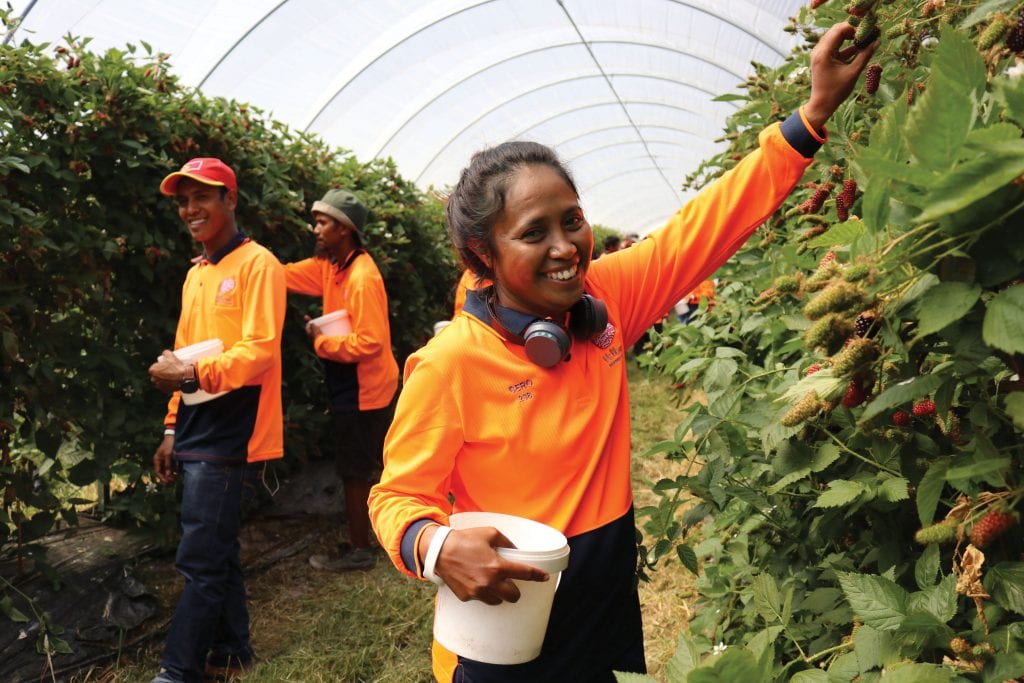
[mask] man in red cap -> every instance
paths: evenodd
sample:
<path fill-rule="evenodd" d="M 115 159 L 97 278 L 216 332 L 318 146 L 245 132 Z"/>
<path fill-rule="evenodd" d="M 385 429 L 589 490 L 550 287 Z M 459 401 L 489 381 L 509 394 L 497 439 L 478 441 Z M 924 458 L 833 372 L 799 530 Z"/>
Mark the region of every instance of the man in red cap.
<path fill-rule="evenodd" d="M 164 424 L 164 437 L 153 458 L 155 474 L 160 483 L 174 482 L 180 473 L 183 485 L 181 509 L 182 534 L 174 563 L 186 582 L 168 632 L 160 671 L 152 683 L 194 683 L 211 676 L 239 673 L 253 664 L 238 537 L 244 488 L 255 478 L 260 463 L 283 456 L 280 340 L 285 314 L 286 292 L 283 268 L 272 253 L 247 237 L 236 225 L 237 183 L 233 170 L 217 158 L 196 158 L 162 180 L 159 191 L 176 199 L 180 219 L 203 249 L 186 276 L 174 347 L 177 351 L 206 340 L 221 340 L 223 353 L 185 363 L 167 349 L 148 370 L 154 386 L 172 394 Z"/>
<path fill-rule="evenodd" d="M 399 370 L 391 346 L 387 297 L 381 273 L 369 253 L 363 248 L 361 233 L 366 223 L 368 209 L 353 193 L 343 189 L 332 189 L 312 205 L 316 243 L 315 257 L 284 265 L 288 292 L 322 297 L 324 314 L 345 309 L 352 326 L 349 334 L 328 336 L 311 324 L 308 329 L 316 355 L 323 361 L 336 442 L 336 468 L 343 485 L 345 513 L 349 528 L 349 539 L 327 554 L 314 554 L 308 559 L 313 568 L 331 571 L 365 570 L 373 567 L 377 557 L 370 545 L 370 527 L 367 501 L 370 487 L 378 481 L 383 467 L 383 442 L 393 417 Z"/>

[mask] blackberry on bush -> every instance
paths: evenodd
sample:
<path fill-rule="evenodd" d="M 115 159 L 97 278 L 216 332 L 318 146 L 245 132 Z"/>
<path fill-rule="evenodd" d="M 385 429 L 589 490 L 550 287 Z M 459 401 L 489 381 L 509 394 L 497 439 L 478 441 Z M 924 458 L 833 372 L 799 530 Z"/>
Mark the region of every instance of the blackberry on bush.
<path fill-rule="evenodd" d="M 872 95 L 877 92 L 881 81 L 882 67 L 878 63 L 869 65 L 865 77 L 865 89 L 866 93 Z"/>
<path fill-rule="evenodd" d="M 1011 512 L 1004 510 L 992 508 L 987 511 L 984 517 L 975 523 L 970 534 L 971 543 L 978 548 L 984 548 L 1006 531 L 1016 525 L 1017 517 Z"/>

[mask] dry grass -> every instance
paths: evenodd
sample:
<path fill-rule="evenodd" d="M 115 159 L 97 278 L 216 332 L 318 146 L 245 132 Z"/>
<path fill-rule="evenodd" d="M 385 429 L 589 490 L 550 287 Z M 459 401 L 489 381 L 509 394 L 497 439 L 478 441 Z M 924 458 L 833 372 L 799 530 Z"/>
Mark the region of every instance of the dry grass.
<path fill-rule="evenodd" d="M 308 550 L 248 578 L 252 639 L 258 655 L 257 665 L 245 679 L 247 683 L 293 682 L 298 683 L 414 683 L 431 681 L 430 664 L 433 586 L 400 576 L 383 557 L 372 571 L 340 575 L 313 571 L 305 560 L 313 549 Z M 640 584 L 649 668 L 657 678 L 675 650 L 677 635 L 687 623 L 692 596 L 692 577 L 674 558 L 651 574 L 651 581 Z M 669 379 L 651 375 L 630 367 L 634 453 L 641 453 L 651 444 L 671 437 L 680 415 Z M 126 650 L 117 665 L 93 668 L 74 677 L 75 682 L 132 683 L 148 681 L 157 672 L 162 643 L 158 638 Z M 638 506 L 655 502 L 649 486 L 662 477 L 673 477 L 682 472 L 678 464 L 658 456 L 634 459 L 633 476 Z M 180 589 L 180 580 L 174 573 L 168 556 L 156 564 L 139 570 L 140 578 L 156 590 L 168 616 Z M 301 522 L 293 521 L 284 531 L 295 539 L 318 528 L 322 530 L 321 550 L 337 539 L 329 521 L 312 519 Z"/>

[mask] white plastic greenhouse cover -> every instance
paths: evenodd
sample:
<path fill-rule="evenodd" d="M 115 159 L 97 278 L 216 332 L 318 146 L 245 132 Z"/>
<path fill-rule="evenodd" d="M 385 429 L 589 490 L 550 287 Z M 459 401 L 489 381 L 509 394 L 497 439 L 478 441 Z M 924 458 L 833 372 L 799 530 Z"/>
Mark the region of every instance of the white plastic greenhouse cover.
<path fill-rule="evenodd" d="M 773 66 L 782 62 L 797 39 L 782 28 L 807 0 L 257 0 L 15 0 L 13 16 L 24 19 L 5 41 L 57 42 L 66 34 L 94 38 L 89 48 L 98 52 L 144 41 L 156 52 L 169 53 L 173 71 L 206 94 L 247 102 L 295 128 L 312 131 L 333 145 L 353 151 L 361 161 L 392 156 L 400 173 L 425 189 L 451 187 L 474 151 L 510 139 L 533 139 L 553 146 L 573 171 L 589 221 L 641 235 L 665 221 L 686 199 L 680 187 L 687 174 L 722 147 L 714 142 L 736 104 L 711 100 L 732 91 L 752 72 L 751 61 Z"/>

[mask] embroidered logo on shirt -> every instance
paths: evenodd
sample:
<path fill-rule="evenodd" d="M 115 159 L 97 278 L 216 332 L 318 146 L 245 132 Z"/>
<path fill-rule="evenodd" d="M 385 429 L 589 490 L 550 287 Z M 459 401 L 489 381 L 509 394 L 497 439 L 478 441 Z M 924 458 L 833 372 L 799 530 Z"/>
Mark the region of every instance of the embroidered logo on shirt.
<path fill-rule="evenodd" d="M 603 331 L 591 337 L 590 341 L 600 349 L 606 349 L 611 345 L 614 340 L 616 329 L 611 323 L 608 323 Z"/>
<path fill-rule="evenodd" d="M 507 388 L 510 394 L 516 395 L 519 402 L 523 402 L 532 399 L 535 395 L 529 390 L 533 385 L 532 379 L 527 379 L 508 386 Z"/>
<path fill-rule="evenodd" d="M 234 305 L 235 299 L 234 295 L 236 287 L 236 281 L 230 277 L 221 281 L 215 300 L 216 305 Z"/>

